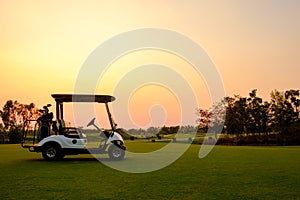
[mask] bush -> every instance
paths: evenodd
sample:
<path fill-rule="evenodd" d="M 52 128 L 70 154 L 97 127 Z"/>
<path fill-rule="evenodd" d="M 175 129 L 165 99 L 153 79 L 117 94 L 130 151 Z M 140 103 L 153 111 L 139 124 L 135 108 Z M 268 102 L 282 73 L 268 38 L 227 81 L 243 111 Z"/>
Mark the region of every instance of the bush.
<path fill-rule="evenodd" d="M 244 145 L 246 144 L 245 140 L 243 139 L 236 139 L 235 142 L 237 146 Z"/>
<path fill-rule="evenodd" d="M 234 145 L 235 143 L 234 144 L 234 139 L 228 136 L 222 136 L 224 137 L 220 137 L 218 140 L 216 144 L 219 145 Z"/>
<path fill-rule="evenodd" d="M 203 144 L 210 145 L 211 145 L 215 144 L 216 140 L 216 139 L 210 136 L 211 137 L 208 137 L 206 141 L 205 139 Z"/>
<path fill-rule="evenodd" d="M 9 143 L 14 144 L 20 143 L 21 139 L 22 139 L 21 128 L 17 127 L 15 128 L 14 128 L 8 132 L 9 142 Z"/>
<path fill-rule="evenodd" d="M 8 140 L 7 134 L 2 134 L 4 133 L 0 134 L 0 144 L 3 144 L 8 143 L 9 139 Z"/>

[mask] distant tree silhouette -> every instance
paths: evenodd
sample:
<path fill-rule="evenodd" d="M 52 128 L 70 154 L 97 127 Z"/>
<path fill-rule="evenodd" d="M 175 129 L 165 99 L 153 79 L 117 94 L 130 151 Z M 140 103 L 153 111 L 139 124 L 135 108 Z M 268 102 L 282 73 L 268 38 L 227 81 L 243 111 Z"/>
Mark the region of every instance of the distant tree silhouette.
<path fill-rule="evenodd" d="M 36 119 L 38 115 L 38 110 L 33 103 L 28 104 L 22 104 L 17 101 L 8 100 L 5 104 L 2 110 L 0 110 L 0 116 L 2 120 L 3 123 L 2 128 L 3 133 L 8 135 L 10 143 L 17 143 L 20 141 L 21 137 L 21 133 L 24 122 L 29 119 Z"/>
<path fill-rule="evenodd" d="M 197 110 L 198 119 L 197 119 L 199 130 L 205 131 L 214 129 L 208 129 L 217 124 L 212 116 L 212 112 L 215 110 L 223 110 L 217 107 L 220 106 L 225 106 L 226 113 L 223 132 L 231 135 L 235 135 L 238 139 L 242 137 L 246 140 L 254 135 L 262 136 L 264 143 L 269 143 L 269 133 L 276 134 L 278 135 L 278 141 L 281 145 L 289 143 L 290 144 L 300 144 L 300 94 L 299 90 L 293 90 L 293 89 L 282 92 L 275 90 L 271 92 L 271 101 L 268 102 L 257 96 L 257 90 L 255 89 L 249 93 L 249 97 L 243 97 L 239 95 L 234 95 L 234 97 L 225 97 L 219 104 L 215 104 L 212 108 L 207 110 L 201 109 Z M 246 138 L 242 136 L 246 134 Z M 223 120 L 216 120 L 220 122 Z M 257 141 L 256 139 L 251 141 Z"/>
<path fill-rule="evenodd" d="M 204 133 L 208 131 L 209 126 L 211 122 L 211 111 L 207 109 L 207 110 L 202 109 L 198 109 L 197 111 L 198 115 L 197 124 L 198 122 L 198 132 L 204 132 Z"/>
<path fill-rule="evenodd" d="M 299 94 L 299 90 L 289 90 L 285 92 L 281 92 L 277 90 L 273 90 L 271 94 L 271 98 L 272 126 L 274 131 L 279 132 L 280 137 L 279 138 L 281 144 L 284 144 L 288 138 L 286 137 L 290 135 L 290 131 L 289 131 L 291 126 L 299 123 L 300 119 L 299 118 L 299 109 L 300 103 Z"/>

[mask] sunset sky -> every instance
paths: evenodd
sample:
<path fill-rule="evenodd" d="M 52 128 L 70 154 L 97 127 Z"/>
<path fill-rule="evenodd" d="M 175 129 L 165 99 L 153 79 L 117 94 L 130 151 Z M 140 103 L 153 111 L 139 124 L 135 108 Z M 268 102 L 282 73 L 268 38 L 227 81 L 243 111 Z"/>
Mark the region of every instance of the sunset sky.
<path fill-rule="evenodd" d="M 10 99 L 25 103 L 33 102 L 40 107 L 48 103 L 55 104 L 50 95 L 54 93 L 72 93 L 76 79 L 82 65 L 93 50 L 104 41 L 120 33 L 141 28 L 157 28 L 173 30 L 190 38 L 203 48 L 215 64 L 223 80 L 226 95 L 231 96 L 235 94 L 246 96 L 253 89 L 258 89 L 258 95 L 269 101 L 269 95 L 272 90 L 300 89 L 299 77 L 300 71 L 300 0 L 255 0 L 243 1 L 239 0 L 213 1 L 190 0 L 186 1 L 177 0 L 147 1 L 143 0 L 113 1 L 8 1 L 2 0 L 0 4 L 0 23 L 1 29 L 0 36 L 0 57 L 1 75 L 0 106 Z M 187 70 L 180 70 L 179 66 L 189 65 L 175 56 L 162 52 L 145 51 L 125 55 L 114 63 L 114 67 L 104 78 L 107 84 L 106 88 L 97 87 L 97 93 L 109 93 L 126 72 L 132 68 L 150 63 L 166 65 L 175 69 L 192 84 L 199 102 L 199 107 L 209 107 L 211 102 L 204 82 L 191 71 Z M 162 87 L 150 85 L 139 89 L 140 93 L 136 90 L 128 106 L 130 114 L 136 125 L 145 126 L 149 125 L 150 120 L 146 110 L 160 103 L 165 105 L 163 110 L 158 110 L 152 125 L 160 125 L 165 122 L 169 125 L 177 125 L 181 119 L 177 116 L 180 112 L 178 100 L 171 92 Z M 118 116 L 119 123 L 127 128 L 127 124 L 122 122 L 122 117 Z M 163 112 L 167 118 L 160 120 L 158 116 Z M 154 92 L 161 100 L 155 99 L 150 94 Z M 127 65 L 121 70 L 117 67 Z M 67 114 L 71 121 L 72 114 Z"/>

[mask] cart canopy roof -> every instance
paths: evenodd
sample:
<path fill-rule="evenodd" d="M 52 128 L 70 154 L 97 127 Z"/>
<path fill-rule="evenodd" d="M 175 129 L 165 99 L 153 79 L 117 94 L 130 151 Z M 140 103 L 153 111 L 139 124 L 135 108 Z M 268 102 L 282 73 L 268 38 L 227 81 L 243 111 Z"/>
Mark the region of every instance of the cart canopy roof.
<path fill-rule="evenodd" d="M 102 103 L 106 103 L 111 102 L 115 100 L 115 97 L 109 95 L 105 95 L 87 94 L 54 94 L 50 95 L 55 99 L 55 101 L 59 103 L 68 102 L 91 102 Z"/>

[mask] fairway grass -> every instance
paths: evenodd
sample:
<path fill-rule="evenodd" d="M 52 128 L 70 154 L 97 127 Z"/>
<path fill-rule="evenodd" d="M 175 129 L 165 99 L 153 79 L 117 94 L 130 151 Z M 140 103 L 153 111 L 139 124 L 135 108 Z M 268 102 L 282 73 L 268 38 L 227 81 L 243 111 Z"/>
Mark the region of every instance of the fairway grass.
<path fill-rule="evenodd" d="M 216 146 L 210 154 L 201 160 L 197 156 L 201 145 L 192 145 L 183 156 L 172 164 L 160 170 L 148 173 L 134 174 L 117 171 L 106 166 L 89 155 L 67 156 L 63 161 L 51 162 L 42 161 L 41 154 L 31 153 L 17 145 L 0 145 L 0 199 L 122 199 L 300 199 L 300 147 L 248 147 L 226 146 Z M 126 141 L 126 146 L 132 151 L 141 152 L 159 148 L 163 144 L 147 142 Z M 126 159 L 119 164 L 125 164 L 131 160 Z M 108 155 L 103 155 L 103 162 L 112 162 L 104 159 Z"/>

